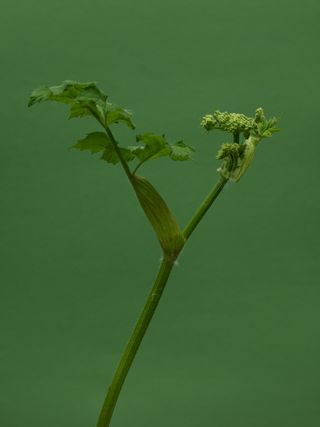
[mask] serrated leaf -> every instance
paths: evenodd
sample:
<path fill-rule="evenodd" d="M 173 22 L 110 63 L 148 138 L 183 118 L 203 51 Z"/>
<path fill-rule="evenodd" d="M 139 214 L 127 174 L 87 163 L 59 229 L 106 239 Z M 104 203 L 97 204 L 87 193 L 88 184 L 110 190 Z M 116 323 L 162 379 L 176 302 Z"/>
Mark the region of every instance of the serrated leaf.
<path fill-rule="evenodd" d="M 111 140 L 108 135 L 102 132 L 95 132 L 88 134 L 85 138 L 81 139 L 75 144 L 71 147 L 83 151 L 88 151 L 94 154 L 100 152 L 102 152 L 101 158 L 109 163 L 114 164 L 119 163 L 119 158 L 114 146 Z M 134 154 L 129 149 L 125 148 L 118 147 L 123 157 L 126 161 L 130 161 L 135 158 Z"/>
<path fill-rule="evenodd" d="M 120 148 L 120 151 L 123 157 L 126 161 L 130 161 L 135 159 L 135 157 L 133 153 L 129 149 L 125 148 Z"/>
<path fill-rule="evenodd" d="M 136 141 L 145 145 L 141 146 L 132 147 L 133 152 L 140 161 L 145 161 L 151 159 L 153 159 L 164 156 L 169 155 L 171 151 L 169 145 L 165 139 L 164 135 L 157 135 L 152 133 L 147 132 L 136 136 Z"/>
<path fill-rule="evenodd" d="M 256 134 L 258 137 L 263 138 L 269 137 L 273 135 L 273 133 L 280 131 L 280 128 L 274 127 L 277 123 L 278 119 L 274 117 L 272 118 L 267 120 L 261 121 L 263 122 L 258 123 L 255 131 L 254 134 Z"/>
<path fill-rule="evenodd" d="M 192 154 L 195 152 L 194 148 L 187 145 L 183 142 L 179 141 L 171 145 L 171 150 L 170 157 L 172 160 L 179 161 L 183 161 L 188 160 L 192 158 Z"/>
<path fill-rule="evenodd" d="M 82 151 L 86 150 L 91 152 L 92 154 L 100 152 L 106 149 L 106 147 L 110 146 L 110 144 L 112 145 L 111 141 L 105 133 L 101 132 L 95 132 L 91 133 L 89 133 L 86 137 L 77 141 L 77 143 L 72 146 L 72 147 Z"/>
<path fill-rule="evenodd" d="M 83 117 L 91 115 L 98 119 L 103 125 L 105 121 L 105 108 L 107 96 L 97 86 L 95 82 L 89 82 L 83 83 L 70 80 L 66 80 L 61 85 L 48 87 L 49 86 L 41 86 L 33 91 L 30 97 L 28 105 L 29 107 L 39 102 L 48 101 L 54 101 L 70 105 L 70 113 L 69 118 L 79 117 Z"/>
<path fill-rule="evenodd" d="M 32 91 L 31 96 L 30 94 L 28 105 L 29 107 L 35 104 L 35 103 L 44 101 L 49 100 L 52 95 L 52 92 L 49 87 L 45 86 L 41 86 Z"/>
<path fill-rule="evenodd" d="M 101 158 L 109 163 L 114 164 L 114 165 L 118 163 L 119 163 L 119 158 L 113 146 L 110 145 L 104 150 L 102 155 Z"/>
<path fill-rule="evenodd" d="M 111 140 L 108 135 L 102 132 L 94 132 L 88 134 L 85 138 L 81 139 L 75 144 L 72 147 L 82 151 L 88 151 L 94 154 L 100 152 L 102 152 L 101 158 L 109 163 L 114 164 L 119 163 L 119 158 L 114 146 Z M 135 157 L 134 155 L 129 149 L 125 148 L 118 147 L 123 157 L 127 161 L 132 161 Z"/>
<path fill-rule="evenodd" d="M 173 144 L 169 144 L 166 139 L 164 135 L 159 135 L 148 132 L 136 136 L 136 141 L 142 143 L 144 146 L 133 146 L 129 148 L 139 161 L 135 171 L 144 163 L 149 160 L 167 156 L 176 161 L 180 161 L 187 160 L 191 158 L 192 154 L 195 150 L 181 141 L 179 141 Z"/>
<path fill-rule="evenodd" d="M 71 103 L 70 110 L 69 119 L 78 117 L 79 118 L 92 115 L 92 109 L 95 109 L 96 107 L 95 103 L 91 101 L 90 102 L 86 102 L 82 101 L 83 102 L 76 102 L 72 104 Z"/>
<path fill-rule="evenodd" d="M 76 102 L 85 101 L 92 101 L 96 102 L 99 100 L 105 102 L 108 96 L 105 94 L 97 87 L 96 82 L 86 82 L 84 83 L 70 80 L 66 80 L 60 85 L 50 87 L 46 86 L 42 86 L 34 90 L 31 95 L 29 101 L 28 105 L 30 106 L 38 102 L 46 101 L 50 100 L 58 102 L 69 104 Z"/>
<path fill-rule="evenodd" d="M 136 141 L 142 143 L 151 148 L 151 147 L 158 148 L 162 148 L 166 145 L 168 144 L 166 140 L 164 135 L 159 135 L 149 132 L 145 132 L 145 133 L 137 135 L 136 137 Z"/>
<path fill-rule="evenodd" d="M 135 129 L 135 125 L 133 121 L 132 120 L 132 114 L 127 110 L 123 108 L 110 103 L 107 103 L 106 110 L 106 123 L 108 126 L 112 124 L 123 123 L 132 129 Z"/>
<path fill-rule="evenodd" d="M 109 163 L 116 164 L 120 162 L 117 152 L 111 142 L 104 150 L 102 155 L 101 158 Z M 128 149 L 119 147 L 119 151 L 120 151 L 122 156 L 127 162 L 133 160 L 135 157 L 132 152 Z"/>

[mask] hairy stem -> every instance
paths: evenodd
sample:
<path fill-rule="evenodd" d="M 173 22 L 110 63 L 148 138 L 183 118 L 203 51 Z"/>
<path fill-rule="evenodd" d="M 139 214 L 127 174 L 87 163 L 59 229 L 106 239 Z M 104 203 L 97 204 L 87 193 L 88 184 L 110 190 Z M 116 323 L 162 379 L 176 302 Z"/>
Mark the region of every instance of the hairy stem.
<path fill-rule="evenodd" d="M 100 415 L 97 425 L 97 427 L 105 427 L 109 426 L 117 400 L 126 377 L 134 359 L 138 349 L 159 302 L 173 266 L 173 261 L 164 257 L 162 261 L 158 274 L 146 302 L 124 351 L 114 375 L 106 396 Z"/>

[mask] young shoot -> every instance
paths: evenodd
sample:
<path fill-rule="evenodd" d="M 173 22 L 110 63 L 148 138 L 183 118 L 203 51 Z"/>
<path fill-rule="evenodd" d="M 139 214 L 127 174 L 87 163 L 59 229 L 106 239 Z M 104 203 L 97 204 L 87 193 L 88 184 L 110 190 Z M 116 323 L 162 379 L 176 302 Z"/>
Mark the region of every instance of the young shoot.
<path fill-rule="evenodd" d="M 131 112 L 127 109 L 109 102 L 108 97 L 94 82 L 80 82 L 67 80 L 56 86 L 41 86 L 33 91 L 29 100 L 29 106 L 45 101 L 53 101 L 65 104 L 69 107 L 69 118 L 93 117 L 99 123 L 99 130 L 89 133 L 75 143 L 72 148 L 98 155 L 100 159 L 111 165 L 120 165 L 130 182 L 139 202 L 157 237 L 163 252 L 160 267 L 151 290 L 122 355 L 106 394 L 96 427 L 108 427 L 110 423 L 123 384 L 162 295 L 172 269 L 183 247 L 210 207 L 228 182 L 238 182 L 245 173 L 253 160 L 256 149 L 260 142 L 278 131 L 276 118 L 267 119 L 262 108 L 257 108 L 254 117 L 248 117 L 243 114 L 216 111 L 203 117 L 200 124 L 206 131 L 218 130 L 226 133 L 228 138 L 217 150 L 216 158 L 222 162 L 218 170 L 220 178 L 182 230 L 164 199 L 147 179 L 139 175 L 145 163 L 164 157 L 177 162 L 191 160 L 196 150 L 181 140 L 170 142 L 164 134 L 159 135 L 149 132 L 138 134 L 133 139 L 133 145 L 125 146 L 113 135 L 117 125 L 124 125 L 135 131 L 135 126 Z"/>

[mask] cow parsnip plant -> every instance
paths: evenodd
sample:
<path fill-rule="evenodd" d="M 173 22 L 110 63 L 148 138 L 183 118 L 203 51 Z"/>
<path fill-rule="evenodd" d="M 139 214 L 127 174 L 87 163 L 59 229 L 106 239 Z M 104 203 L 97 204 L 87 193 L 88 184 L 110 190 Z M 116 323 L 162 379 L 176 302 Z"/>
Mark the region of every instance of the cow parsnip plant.
<path fill-rule="evenodd" d="M 156 234 L 163 251 L 163 255 L 159 271 L 133 331 L 125 348 L 107 392 L 96 427 L 106 427 L 110 425 L 113 412 L 123 384 L 160 299 L 173 267 L 182 249 L 201 220 L 222 190 L 228 181 L 238 182 L 252 162 L 257 145 L 278 130 L 276 118 L 266 119 L 262 108 L 257 109 L 254 117 L 248 117 L 242 114 L 216 111 L 203 117 L 200 125 L 208 131 L 219 130 L 230 134 L 230 141 L 222 144 L 216 156 L 222 163 L 218 170 L 220 176 L 216 184 L 188 222 L 184 229 L 181 229 L 165 201 L 148 180 L 136 173 L 147 162 L 162 157 L 167 157 L 174 161 L 185 161 L 191 159 L 195 150 L 181 141 L 170 143 L 165 136 L 147 132 L 135 136 L 135 145 L 125 147 L 120 145 L 111 130 L 118 125 L 125 125 L 134 131 L 135 127 L 130 111 L 109 102 L 108 97 L 94 82 L 78 82 L 68 80 L 57 86 L 42 86 L 33 91 L 28 106 L 44 101 L 54 101 L 66 104 L 70 107 L 69 118 L 80 118 L 90 116 L 97 120 L 102 130 L 90 133 L 72 145 L 75 149 L 88 151 L 93 154 L 99 153 L 101 159 L 110 164 L 120 164 L 128 178 L 140 204 Z"/>

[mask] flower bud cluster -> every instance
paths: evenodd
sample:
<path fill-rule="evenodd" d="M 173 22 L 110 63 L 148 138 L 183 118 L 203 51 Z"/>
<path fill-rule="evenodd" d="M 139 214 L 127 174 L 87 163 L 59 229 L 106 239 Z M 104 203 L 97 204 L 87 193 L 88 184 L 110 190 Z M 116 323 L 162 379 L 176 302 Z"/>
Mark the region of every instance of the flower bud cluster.
<path fill-rule="evenodd" d="M 201 126 L 208 130 L 216 129 L 225 131 L 233 133 L 239 132 L 243 132 L 247 135 L 255 126 L 255 119 L 250 117 L 245 116 L 244 114 L 236 113 L 221 112 L 217 110 L 212 114 L 208 114 L 203 117 L 201 122 Z"/>
<path fill-rule="evenodd" d="M 260 107 L 256 109 L 255 115 L 255 119 L 254 119 L 256 123 L 258 123 L 265 122 L 266 120 L 265 113 L 264 115 L 264 110 Z"/>
<path fill-rule="evenodd" d="M 203 117 L 200 125 L 208 131 L 216 129 L 232 133 L 234 137 L 234 142 L 222 144 L 216 158 L 224 161 L 218 171 L 222 176 L 229 180 L 237 182 L 247 169 L 252 162 L 257 144 L 264 138 L 268 137 L 279 130 L 276 126 L 277 118 L 266 119 L 263 108 L 257 108 L 254 117 L 249 117 L 239 113 L 230 113 L 217 110 L 212 114 L 208 114 Z M 244 137 L 244 142 L 241 142 L 240 137 L 241 132 Z"/>

